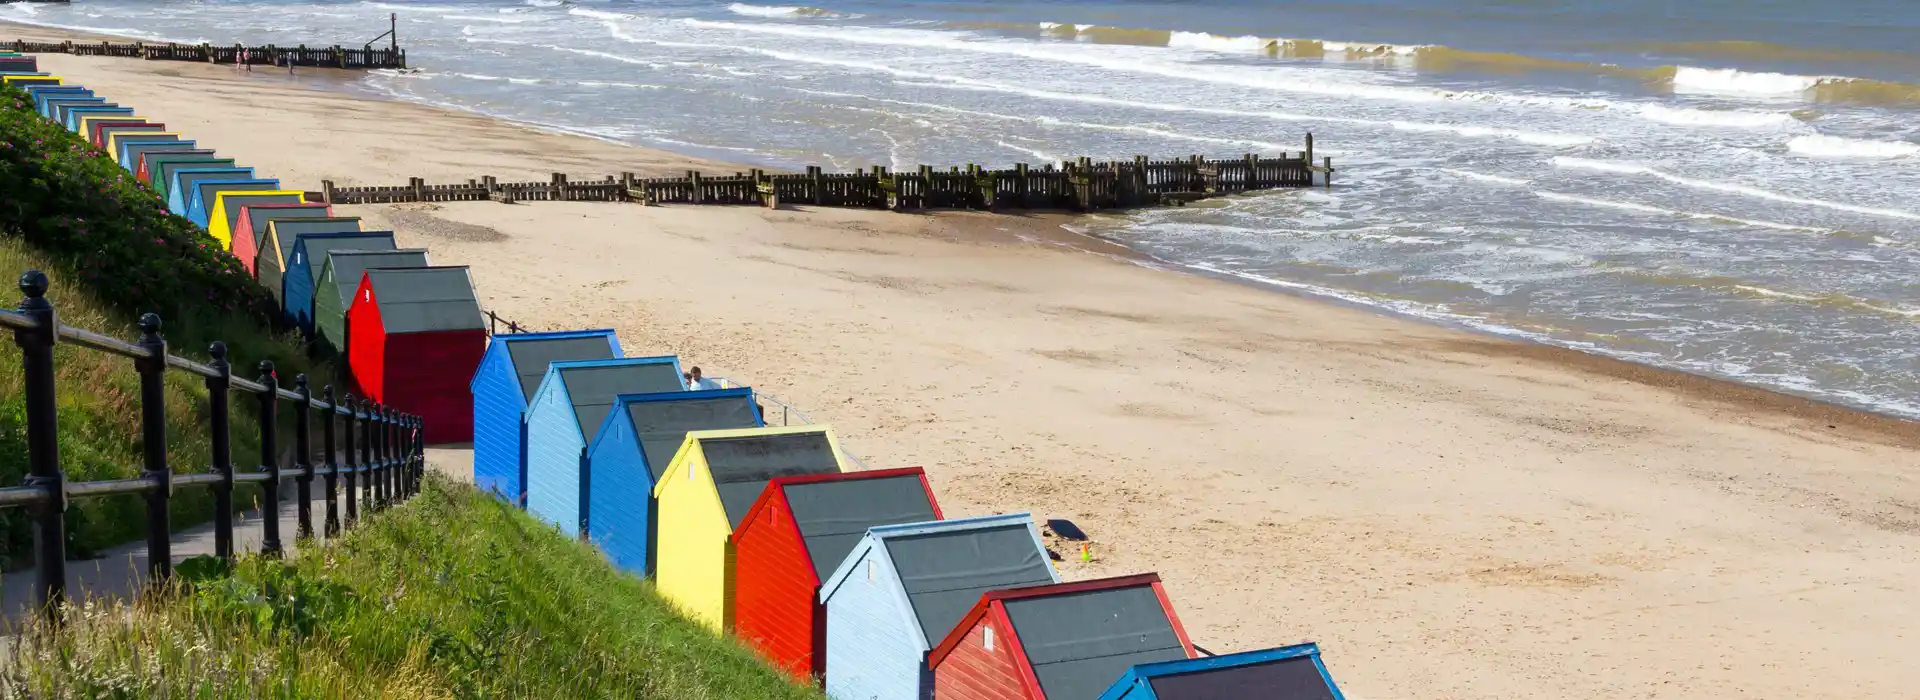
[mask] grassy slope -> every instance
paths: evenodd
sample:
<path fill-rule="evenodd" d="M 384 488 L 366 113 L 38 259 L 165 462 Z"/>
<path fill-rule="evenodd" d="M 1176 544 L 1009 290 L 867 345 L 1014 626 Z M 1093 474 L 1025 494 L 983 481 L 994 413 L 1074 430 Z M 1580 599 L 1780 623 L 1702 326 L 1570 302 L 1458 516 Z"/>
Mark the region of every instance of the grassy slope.
<path fill-rule="evenodd" d="M 376 515 L 348 534 L 338 547 L 309 549 L 288 564 L 250 559 L 233 571 L 203 577 L 170 601 L 148 604 L 131 616 L 118 611 L 88 611 L 57 641 L 40 633 L 24 637 L 0 678 L 0 695 L 40 697 L 114 697 L 661 698 L 676 700 L 822 698 L 814 689 L 792 684 L 729 638 L 718 637 L 671 611 L 649 583 L 613 569 L 596 551 L 465 485 L 433 476 L 418 499 Z"/>

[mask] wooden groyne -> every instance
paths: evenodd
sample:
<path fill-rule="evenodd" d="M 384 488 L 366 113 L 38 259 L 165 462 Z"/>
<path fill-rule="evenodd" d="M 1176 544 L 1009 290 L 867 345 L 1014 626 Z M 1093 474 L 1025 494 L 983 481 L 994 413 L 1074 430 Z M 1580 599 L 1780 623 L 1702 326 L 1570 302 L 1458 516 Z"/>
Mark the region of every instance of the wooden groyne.
<path fill-rule="evenodd" d="M 758 170 L 717 177 L 693 171 L 676 178 L 637 178 L 631 173 L 579 181 L 559 172 L 544 182 L 502 182 L 491 176 L 450 184 L 428 184 L 421 177 L 399 186 L 339 187 L 326 180 L 308 199 L 333 204 L 480 201 L 613 201 L 618 202 L 779 206 L 784 204 L 900 210 L 961 209 L 986 210 L 1049 209 L 1081 211 L 1167 205 L 1251 191 L 1330 185 L 1333 170 L 1330 157 L 1315 165 L 1310 134 L 1305 152 L 1212 159 L 1197 156 L 1159 161 L 1142 156 L 1126 161 L 1094 162 L 1087 158 L 1035 167 L 1024 164 L 994 171 L 971 165 L 940 171 L 924 165 L 912 171 L 894 171 L 882 166 L 832 174 L 813 166 L 800 173 L 773 174 Z"/>
<path fill-rule="evenodd" d="M 291 67 L 330 68 L 354 70 L 407 69 L 406 51 L 397 46 L 397 15 L 390 14 L 390 29 L 360 48 L 347 48 L 339 45 L 283 47 L 271 44 L 258 46 L 166 43 L 62 42 L 43 42 L 19 40 L 0 43 L 0 49 L 20 53 L 58 53 L 82 56 L 102 56 L 156 60 Z M 387 48 L 374 48 L 373 43 L 384 39 L 388 42 Z"/>

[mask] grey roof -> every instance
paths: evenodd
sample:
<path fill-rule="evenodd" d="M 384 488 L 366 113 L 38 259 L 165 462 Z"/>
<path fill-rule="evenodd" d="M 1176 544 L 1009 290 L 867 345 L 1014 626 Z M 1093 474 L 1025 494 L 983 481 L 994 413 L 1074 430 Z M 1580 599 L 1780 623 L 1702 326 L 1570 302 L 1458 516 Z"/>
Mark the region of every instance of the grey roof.
<path fill-rule="evenodd" d="M 827 579 L 870 528 L 876 526 L 937 520 L 932 505 L 918 473 L 878 478 L 858 478 L 789 485 L 785 490 L 786 498 L 815 568 L 818 581 Z"/>
<path fill-rule="evenodd" d="M 307 267 L 309 281 L 317 281 L 321 271 L 332 250 L 340 249 L 371 250 L 393 250 L 397 248 L 392 231 L 378 231 L 347 234 L 314 234 L 302 235 L 296 239 L 296 248 L 304 248 L 305 258 L 304 263 Z"/>
<path fill-rule="evenodd" d="M 1096 698 L 1134 664 L 1186 659 L 1186 653 L 1152 585 L 1143 584 L 1066 594 L 1006 600 L 1003 605 L 1045 695 L 1050 698 Z"/>
<path fill-rule="evenodd" d="M 629 403 L 627 411 L 651 473 L 657 483 L 684 441 L 688 431 L 748 428 L 757 426 L 755 407 L 750 397 L 740 395 L 715 397 L 701 397 L 712 391 L 681 391 L 684 398 Z"/>
<path fill-rule="evenodd" d="M 591 443 L 605 419 L 615 398 L 621 394 L 652 393 L 685 389 L 675 365 L 665 362 L 610 364 L 610 365 L 559 368 L 559 373 L 571 400 L 582 435 Z"/>
<path fill-rule="evenodd" d="M 238 223 L 241 209 L 249 205 L 272 204 L 301 204 L 301 195 L 293 194 L 280 194 L 278 195 L 260 195 L 231 200 L 228 209 L 224 212 L 229 233 L 233 231 Z"/>
<path fill-rule="evenodd" d="M 999 527 L 943 531 L 886 538 L 885 543 L 928 643 L 937 645 L 984 593 L 990 590 L 1055 582 L 1046 555 L 1034 541 L 1029 524 L 1013 523 Z"/>
<path fill-rule="evenodd" d="M 285 208 L 248 208 L 250 226 L 257 236 L 264 236 L 267 231 L 269 219 L 323 218 L 327 215 L 329 207 L 326 203 Z M 254 206 L 255 202 L 249 202 L 243 208 Z M 254 243 L 258 249 L 260 241 L 257 237 Z"/>
<path fill-rule="evenodd" d="M 256 191 L 275 190 L 279 188 L 278 182 L 270 180 L 259 180 L 239 183 L 230 182 L 218 183 L 201 182 L 194 185 L 198 189 L 209 218 L 215 201 L 213 198 L 220 192 L 233 191 Z"/>
<path fill-rule="evenodd" d="M 1336 700 L 1331 688 L 1310 656 L 1297 656 L 1277 660 L 1185 673 L 1157 676 L 1148 680 L 1156 695 L 1163 700 Z"/>
<path fill-rule="evenodd" d="M 507 342 L 506 349 L 519 381 L 524 400 L 530 401 L 552 362 L 566 361 L 611 359 L 613 355 L 611 345 L 605 336 L 552 338 L 513 340 Z"/>
<path fill-rule="evenodd" d="M 768 482 L 775 477 L 840 472 L 840 465 L 825 431 L 810 432 L 703 439 L 701 448 L 731 526 L 737 528 Z"/>
<path fill-rule="evenodd" d="M 246 180 L 255 178 L 250 168 L 202 166 L 188 166 L 181 170 L 208 170 L 208 172 L 198 172 L 176 173 L 174 178 L 178 180 L 181 187 L 180 195 L 183 202 L 190 202 L 193 190 L 201 181 L 214 180 Z"/>
<path fill-rule="evenodd" d="M 352 297 L 365 270 L 371 268 L 429 267 L 425 249 L 368 250 L 355 248 L 330 250 L 325 253 L 326 262 L 322 264 L 322 271 L 329 265 L 333 268 L 337 290 L 344 309 L 351 305 Z M 341 280 L 352 280 L 342 285 Z"/>
<path fill-rule="evenodd" d="M 485 326 L 467 268 L 463 266 L 449 267 L 370 269 L 365 272 L 373 287 L 385 332 L 390 335 L 397 334 L 457 330 L 483 330 Z"/>
<path fill-rule="evenodd" d="M 359 217 L 316 217 L 286 218 L 275 216 L 270 218 L 272 228 L 277 240 L 279 253 L 283 256 L 290 253 L 298 236 L 317 233 L 350 233 L 362 231 Z M 268 249 L 267 242 L 263 238 L 259 249 L 264 250 Z"/>

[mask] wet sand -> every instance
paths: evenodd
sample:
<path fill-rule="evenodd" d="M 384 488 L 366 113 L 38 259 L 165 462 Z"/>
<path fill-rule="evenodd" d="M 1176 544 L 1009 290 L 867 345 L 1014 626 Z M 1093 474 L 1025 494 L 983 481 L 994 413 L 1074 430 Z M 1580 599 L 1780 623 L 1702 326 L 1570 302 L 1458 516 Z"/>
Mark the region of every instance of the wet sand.
<path fill-rule="evenodd" d="M 1062 562 L 1069 579 L 1158 570 L 1197 643 L 1217 653 L 1316 639 L 1350 698 L 1824 697 L 1909 698 L 1920 673 L 1906 653 L 1920 624 L 1920 426 L 1760 390 L 1546 347 L 1520 344 L 1209 278 L 1167 272 L 1059 229 L 1060 218 L 539 202 L 343 207 L 447 264 L 469 264 L 487 307 L 537 329 L 616 327 L 629 354 L 667 354 L 779 397 L 830 423 L 871 468 L 925 465 L 950 516 L 1022 511 L 1075 521 L 1093 537 L 1094 563 Z M 320 70 L 298 76 L 189 64 L 42 56 L 42 63 L 296 187 L 456 180 L 740 168 L 322 89 Z"/>

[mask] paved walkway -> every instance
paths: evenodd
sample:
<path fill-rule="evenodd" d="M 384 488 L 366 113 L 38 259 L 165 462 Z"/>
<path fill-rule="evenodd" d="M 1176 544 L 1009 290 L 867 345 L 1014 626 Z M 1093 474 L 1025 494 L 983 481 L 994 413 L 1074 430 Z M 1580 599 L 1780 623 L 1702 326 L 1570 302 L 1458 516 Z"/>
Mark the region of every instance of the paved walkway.
<path fill-rule="evenodd" d="M 147 577 L 148 555 L 146 543 L 144 539 L 112 548 L 96 559 L 67 562 L 68 594 L 71 600 L 96 599 L 124 599 L 141 588 Z M 0 618 L 9 629 L 33 610 L 37 570 L 27 569 L 0 576 Z M 214 525 L 209 521 L 173 534 L 171 557 L 176 564 L 191 557 L 214 552 Z M 461 446 L 427 449 L 428 468 L 463 481 L 471 483 L 471 450 Z M 264 527 L 258 509 L 235 515 L 235 552 L 247 553 L 260 551 Z M 294 500 L 295 486 L 287 482 L 279 515 L 283 549 L 290 554 L 295 551 L 298 528 L 298 509 Z M 313 521 L 316 541 L 324 542 L 325 505 L 323 480 L 314 481 Z M 343 494 L 340 507 L 340 517 L 345 518 Z"/>

